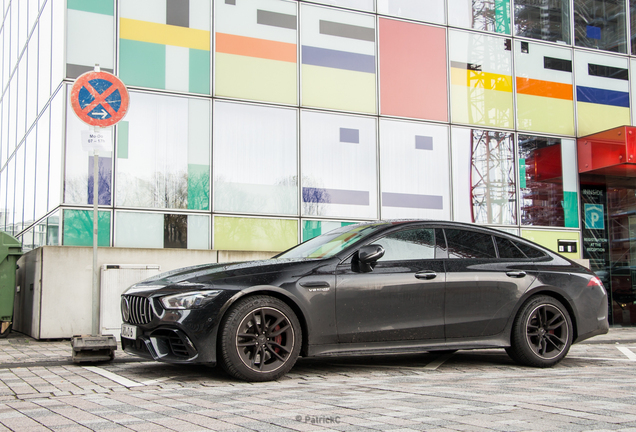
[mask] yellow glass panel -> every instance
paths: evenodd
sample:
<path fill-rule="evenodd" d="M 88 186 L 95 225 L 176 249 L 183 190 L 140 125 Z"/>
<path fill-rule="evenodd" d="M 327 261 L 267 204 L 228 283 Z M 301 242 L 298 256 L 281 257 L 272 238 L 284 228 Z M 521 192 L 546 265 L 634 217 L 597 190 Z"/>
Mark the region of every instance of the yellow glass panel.
<path fill-rule="evenodd" d="M 580 259 L 580 254 L 581 246 L 578 232 L 566 231 L 531 230 L 521 229 L 521 237 L 527 239 L 558 253 L 558 240 L 576 240 L 577 244 L 577 253 L 560 253 L 565 257 L 571 259 Z"/>
<path fill-rule="evenodd" d="M 214 249 L 219 250 L 264 251 L 284 251 L 298 243 L 298 221 L 294 220 L 224 217 L 216 216 L 214 220 Z"/>
<path fill-rule="evenodd" d="M 337 69 L 319 66 L 302 65 L 302 105 L 361 112 L 376 113 L 376 99 L 375 95 L 376 79 L 376 74 Z"/>

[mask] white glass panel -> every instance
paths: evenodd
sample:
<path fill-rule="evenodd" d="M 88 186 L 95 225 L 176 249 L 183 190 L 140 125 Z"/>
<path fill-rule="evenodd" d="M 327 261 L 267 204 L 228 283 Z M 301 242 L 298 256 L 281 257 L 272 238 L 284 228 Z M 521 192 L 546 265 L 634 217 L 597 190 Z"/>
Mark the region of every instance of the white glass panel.
<path fill-rule="evenodd" d="M 124 206 L 159 208 L 175 208 L 205 210 L 209 209 L 209 103 L 205 101 L 192 101 L 186 98 L 162 96 L 130 92 L 130 108 L 123 124 L 118 126 L 116 200 L 117 205 Z M 190 121 L 191 114 L 197 121 Z"/>
<path fill-rule="evenodd" d="M 210 225 L 210 220 L 209 216 L 197 215 L 187 215 L 187 245 L 188 249 L 209 249 L 210 247 L 209 235 Z"/>
<path fill-rule="evenodd" d="M 93 152 L 84 150 L 82 143 L 82 132 L 89 132 L 89 126 L 80 120 L 73 110 L 71 104 L 71 87 L 67 86 L 67 104 L 66 135 L 64 198 L 64 202 L 68 204 L 92 204 L 93 188 L 93 164 L 94 156 Z M 99 179 L 99 205 L 111 205 L 112 151 L 103 151 L 98 153 Z M 114 128 L 107 128 L 104 133 L 112 135 Z"/>
<path fill-rule="evenodd" d="M 163 248 L 164 234 L 164 214 L 160 213 L 147 213 L 119 211 L 115 213 L 115 247 L 155 248 Z"/>
<path fill-rule="evenodd" d="M 509 133 L 474 129 L 457 128 L 452 127 L 452 172 L 454 221 L 496 224 L 516 224 L 515 160 L 513 138 L 513 134 Z"/>
<path fill-rule="evenodd" d="M 16 162 L 15 169 L 15 189 L 14 212 L 14 233 L 18 233 L 22 230 L 23 218 L 24 188 L 25 166 L 25 147 L 23 144 L 16 152 L 15 158 Z"/>
<path fill-rule="evenodd" d="M 7 182 L 6 211 L 7 216 L 6 221 L 6 230 L 9 234 L 13 235 L 14 214 L 15 184 L 15 156 L 8 161 L 6 170 L 7 172 Z"/>
<path fill-rule="evenodd" d="M 18 71 L 18 90 L 17 121 L 17 143 L 20 143 L 24 137 L 26 129 L 27 89 L 27 57 L 25 54 L 20 61 Z"/>
<path fill-rule="evenodd" d="M 47 2 L 40 16 L 39 23 L 39 48 L 38 53 L 39 57 L 38 68 L 38 113 L 42 110 L 48 101 L 51 94 L 51 18 L 51 3 Z"/>
<path fill-rule="evenodd" d="M 424 1 L 402 0 L 377 0 L 377 7 L 378 13 L 383 14 L 442 24 L 445 23 L 445 4 L 444 0 L 428 0 Z"/>
<path fill-rule="evenodd" d="M 296 158 L 297 138 L 297 110 L 281 109 L 217 102 L 214 111 L 214 141 L 215 211 L 278 214 L 298 214 L 298 198 Z"/>
<path fill-rule="evenodd" d="M 8 165 L 4 170 L 0 171 L 0 226 L 0 231 L 5 231 L 6 223 L 8 218 L 7 193 L 8 184 L 7 179 Z"/>
<path fill-rule="evenodd" d="M 96 63 L 103 69 L 112 71 L 114 66 L 114 16 L 71 9 L 67 9 L 67 40 L 66 61 L 67 65 L 66 72 L 68 78 L 75 78 L 85 71 L 92 69 Z M 96 38 L 86 37 L 88 34 L 101 36 Z"/>
<path fill-rule="evenodd" d="M 12 153 L 16 147 L 17 143 L 18 111 L 18 83 L 17 74 L 15 74 L 10 82 L 9 89 L 10 93 L 7 100 L 10 111 L 9 116 L 8 133 L 9 131 L 8 156 Z M 5 99 L 7 96 L 5 93 Z"/>
<path fill-rule="evenodd" d="M 35 220 L 35 191 L 36 177 L 38 174 L 36 170 L 36 131 L 34 127 L 27 137 L 25 145 L 26 145 L 25 175 L 24 198 L 24 221 L 27 226 Z"/>
<path fill-rule="evenodd" d="M 61 201 L 62 167 L 63 138 L 65 107 L 64 103 L 66 88 L 62 87 L 51 102 L 50 138 L 49 193 L 49 210 L 59 205 Z"/>
<path fill-rule="evenodd" d="M 36 27 L 30 40 L 28 47 L 27 84 L 27 112 L 26 125 L 27 131 L 36 119 L 38 112 L 38 106 L 37 102 L 38 92 L 38 28 Z"/>
<path fill-rule="evenodd" d="M 374 4 L 373 0 L 306 0 L 316 3 L 341 7 L 356 9 L 367 11 L 374 11 Z"/>
<path fill-rule="evenodd" d="M 48 196 L 49 174 L 49 112 L 47 109 L 40 118 L 37 125 L 37 158 L 35 171 L 36 175 L 36 187 L 35 210 L 35 215 L 36 219 L 47 213 L 48 209 Z"/>
<path fill-rule="evenodd" d="M 301 152 L 302 158 L 301 167 L 302 179 L 303 215 L 360 218 L 377 218 L 377 209 L 376 124 L 374 119 L 368 118 L 303 111 L 301 115 Z"/>
<path fill-rule="evenodd" d="M 450 220 L 449 150 L 448 137 L 448 128 L 444 126 L 398 121 L 380 120 L 381 189 L 382 205 L 381 219 L 400 218 L 424 218 Z"/>
<path fill-rule="evenodd" d="M 11 3 L 9 10 L 9 15 L 6 17 L 8 18 L 11 31 L 10 45 L 10 69 L 12 72 L 15 65 L 16 65 L 19 54 L 18 37 L 19 39 L 18 32 L 19 19 L 18 16 L 18 1 Z"/>
<path fill-rule="evenodd" d="M 451 112 L 453 122 L 509 128 L 514 126 L 512 83 L 512 45 L 510 39 L 461 31 L 449 30 L 449 55 L 451 62 Z"/>
<path fill-rule="evenodd" d="M 52 40 L 51 51 L 52 67 L 51 71 L 53 87 L 57 87 L 64 77 L 64 66 L 65 58 L 64 53 L 65 49 L 65 0 L 49 0 L 52 4 Z"/>
<path fill-rule="evenodd" d="M 26 44 L 29 29 L 28 22 L 28 5 L 27 1 L 21 0 L 14 3 L 19 7 L 18 15 L 19 19 L 19 33 L 18 48 L 20 52 L 21 52 Z"/>
<path fill-rule="evenodd" d="M 629 124 L 631 119 L 630 111 L 628 59 L 619 57 L 576 50 L 575 55 L 576 98 L 577 104 L 577 136 L 583 136 L 620 126 Z"/>

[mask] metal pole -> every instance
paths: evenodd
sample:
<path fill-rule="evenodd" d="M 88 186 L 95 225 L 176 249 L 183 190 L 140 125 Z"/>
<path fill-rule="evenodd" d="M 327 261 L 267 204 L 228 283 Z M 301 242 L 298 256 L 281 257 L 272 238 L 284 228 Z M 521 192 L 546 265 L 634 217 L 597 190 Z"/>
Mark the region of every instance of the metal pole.
<path fill-rule="evenodd" d="M 98 275 L 99 270 L 98 265 L 98 202 L 99 198 L 98 191 L 98 158 L 99 158 L 97 149 L 94 150 L 93 163 L 94 164 L 93 171 L 93 263 L 92 302 L 92 335 L 100 335 L 101 333 L 99 328 L 100 298 Z"/>
<path fill-rule="evenodd" d="M 99 173 L 98 164 L 98 151 L 95 147 L 93 161 L 94 166 L 93 169 L 93 263 L 92 270 L 93 274 L 92 287 L 92 327 L 91 334 L 95 336 L 101 335 L 100 326 L 100 293 L 99 280 L 98 257 L 98 203 L 99 199 L 98 184 L 98 177 Z M 100 65 L 95 63 L 94 72 L 101 72 Z M 90 128 L 95 132 L 100 129 L 97 127 Z"/>

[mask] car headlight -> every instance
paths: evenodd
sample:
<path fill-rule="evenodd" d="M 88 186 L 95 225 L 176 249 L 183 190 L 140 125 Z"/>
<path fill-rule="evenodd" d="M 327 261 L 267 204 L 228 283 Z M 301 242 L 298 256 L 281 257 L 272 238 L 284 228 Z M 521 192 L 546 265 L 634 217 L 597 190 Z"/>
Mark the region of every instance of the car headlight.
<path fill-rule="evenodd" d="M 181 309 L 179 310 L 199 308 L 204 306 L 213 300 L 221 291 L 219 290 L 204 290 L 199 291 L 183 293 L 166 296 L 161 298 L 161 302 L 165 309 Z"/>

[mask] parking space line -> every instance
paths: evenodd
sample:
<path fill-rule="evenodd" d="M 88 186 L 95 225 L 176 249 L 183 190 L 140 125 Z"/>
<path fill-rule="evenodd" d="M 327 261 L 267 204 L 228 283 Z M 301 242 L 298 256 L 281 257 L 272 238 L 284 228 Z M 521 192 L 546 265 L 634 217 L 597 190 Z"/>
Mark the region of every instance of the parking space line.
<path fill-rule="evenodd" d="M 439 367 L 454 355 L 454 352 L 449 352 L 451 353 L 447 353 L 440 356 L 435 360 L 428 364 L 423 368 L 426 370 L 435 370 Z"/>
<path fill-rule="evenodd" d="M 84 366 L 83 368 L 87 370 L 102 376 L 115 382 L 123 386 L 130 388 L 130 387 L 143 386 L 144 384 L 139 383 L 105 370 L 101 368 L 93 366 Z"/>
<path fill-rule="evenodd" d="M 616 346 L 616 348 L 620 351 L 631 361 L 636 361 L 636 354 L 630 349 L 626 347 Z"/>

